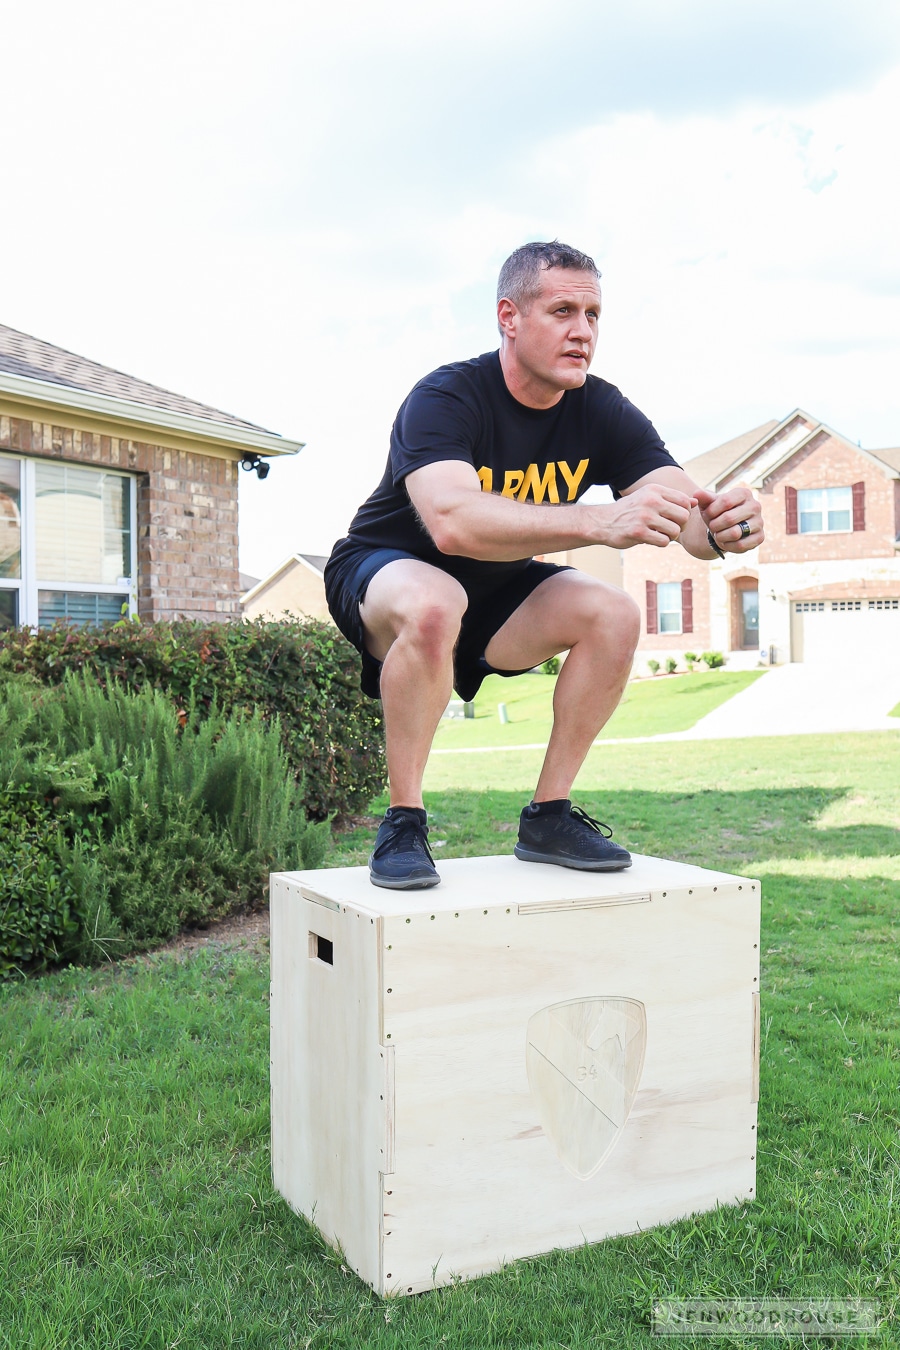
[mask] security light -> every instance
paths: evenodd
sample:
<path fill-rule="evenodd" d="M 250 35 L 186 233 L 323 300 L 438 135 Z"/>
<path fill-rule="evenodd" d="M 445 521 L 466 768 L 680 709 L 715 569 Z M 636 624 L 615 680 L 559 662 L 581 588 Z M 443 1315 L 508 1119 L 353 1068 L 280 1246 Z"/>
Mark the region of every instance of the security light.
<path fill-rule="evenodd" d="M 255 471 L 260 480 L 264 480 L 267 476 L 270 470 L 270 465 L 257 454 L 250 452 L 245 452 L 242 456 L 240 463 L 242 469 L 248 472 Z"/>

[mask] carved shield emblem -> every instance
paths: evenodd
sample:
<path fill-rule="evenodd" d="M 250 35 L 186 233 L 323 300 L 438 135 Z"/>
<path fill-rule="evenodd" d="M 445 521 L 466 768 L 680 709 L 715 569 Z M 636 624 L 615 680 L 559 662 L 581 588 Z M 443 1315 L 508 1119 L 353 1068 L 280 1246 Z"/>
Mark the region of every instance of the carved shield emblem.
<path fill-rule="evenodd" d="M 632 1106 L 642 1072 L 646 1042 L 646 1016 L 644 1004 L 628 997 L 593 997 L 558 1003 L 536 1012 L 528 1021 L 526 1057 L 528 1080 L 543 1129 L 564 1166 L 578 1178 L 588 1179 L 598 1171 L 619 1138 Z"/>

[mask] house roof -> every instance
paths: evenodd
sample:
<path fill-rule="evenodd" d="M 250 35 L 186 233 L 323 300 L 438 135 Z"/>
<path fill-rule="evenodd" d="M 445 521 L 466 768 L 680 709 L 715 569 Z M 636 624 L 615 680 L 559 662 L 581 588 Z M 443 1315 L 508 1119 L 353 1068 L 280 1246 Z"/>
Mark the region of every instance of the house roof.
<path fill-rule="evenodd" d="M 802 410 L 796 409 L 784 419 L 770 421 L 686 462 L 684 467 L 700 485 L 714 489 L 738 472 L 756 485 L 818 436 L 823 433 L 853 444 L 840 434 Z M 900 469 L 900 447 L 872 451 L 853 445 L 861 454 L 896 474 Z"/>
<path fill-rule="evenodd" d="M 315 555 L 297 554 L 296 556 L 304 561 L 310 566 L 321 573 L 324 573 L 325 567 L 329 560 L 327 556 Z"/>
<path fill-rule="evenodd" d="M 874 456 L 895 470 L 900 471 L 900 447 L 894 447 L 892 448 L 879 449 L 869 452 Z"/>
<path fill-rule="evenodd" d="M 87 409 L 125 420 L 161 425 L 216 439 L 251 446 L 272 453 L 296 453 L 303 443 L 290 441 L 252 422 L 101 364 L 0 323 L 0 391 L 81 409 Z"/>
<path fill-rule="evenodd" d="M 731 466 L 742 460 L 754 446 L 765 439 L 780 423 L 778 419 L 773 419 L 685 462 L 685 468 L 700 486 L 707 486 L 720 479 Z"/>

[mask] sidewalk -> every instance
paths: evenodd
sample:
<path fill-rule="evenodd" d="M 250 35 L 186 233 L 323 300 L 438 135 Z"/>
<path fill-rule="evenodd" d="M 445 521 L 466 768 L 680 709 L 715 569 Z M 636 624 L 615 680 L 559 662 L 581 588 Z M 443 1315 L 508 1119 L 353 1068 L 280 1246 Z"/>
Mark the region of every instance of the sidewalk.
<path fill-rule="evenodd" d="M 795 663 L 769 669 L 764 676 L 704 717 L 689 731 L 675 734 L 677 739 L 700 739 L 885 730 L 900 730 L 900 718 L 888 717 L 889 712 L 900 700 L 900 670 L 888 668 L 863 668 L 809 666 L 803 663 Z"/>
<path fill-rule="evenodd" d="M 796 663 L 768 669 L 761 678 L 708 714 L 688 730 L 645 737 L 597 739 L 594 746 L 697 740 L 868 731 L 900 731 L 900 718 L 887 715 L 900 700 L 900 671 L 889 669 L 829 668 Z M 433 755 L 492 753 L 511 751 L 545 750 L 546 742 L 529 744 L 471 748 L 460 747 L 432 749 Z"/>

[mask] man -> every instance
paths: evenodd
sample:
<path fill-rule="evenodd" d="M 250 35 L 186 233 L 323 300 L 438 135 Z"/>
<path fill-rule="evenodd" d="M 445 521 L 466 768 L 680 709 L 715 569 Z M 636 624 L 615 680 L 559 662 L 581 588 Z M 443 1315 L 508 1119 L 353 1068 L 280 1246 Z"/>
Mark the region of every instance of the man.
<path fill-rule="evenodd" d="M 534 560 L 534 555 L 600 544 L 622 549 L 641 544 L 662 548 L 676 542 L 698 559 L 753 549 L 764 539 L 760 507 L 744 485 L 715 496 L 695 485 L 669 454 L 650 422 L 613 386 L 587 373 L 594 355 L 601 307 L 599 274 L 592 258 L 556 241 L 527 244 L 513 253 L 500 272 L 497 309 L 500 351 L 440 368 L 417 384 L 397 414 L 385 476 L 334 550 L 324 573 L 329 606 L 338 626 L 362 654 L 362 688 L 383 703 L 391 805 L 378 832 L 368 868 L 374 885 L 401 889 L 434 886 L 440 880 L 429 851 L 421 782 L 433 737 L 452 690 L 471 701 L 486 674 L 515 675 L 567 651 L 554 692 L 552 732 L 532 802 L 522 812 L 515 854 L 519 859 L 591 870 L 616 870 L 630 866 L 631 858 L 604 827 L 569 802 L 570 788 L 592 742 L 620 701 L 639 636 L 639 609 L 625 592 L 573 569 Z M 578 501 L 594 483 L 612 486 L 614 503 L 588 506 Z"/>

